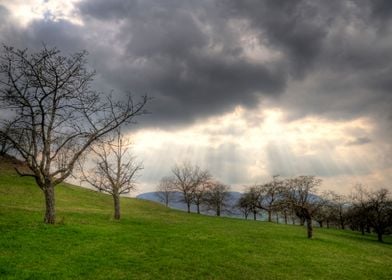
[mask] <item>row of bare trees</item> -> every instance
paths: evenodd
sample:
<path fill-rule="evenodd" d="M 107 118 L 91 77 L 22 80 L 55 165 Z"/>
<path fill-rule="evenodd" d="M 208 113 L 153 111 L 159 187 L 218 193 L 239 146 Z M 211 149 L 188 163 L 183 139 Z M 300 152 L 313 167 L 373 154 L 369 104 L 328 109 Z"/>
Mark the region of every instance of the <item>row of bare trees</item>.
<path fill-rule="evenodd" d="M 359 230 L 363 234 L 372 232 L 376 233 L 379 241 L 383 243 L 383 235 L 387 233 L 392 233 L 392 198 L 390 192 L 385 189 L 375 190 L 371 191 L 358 184 L 350 196 L 339 195 L 331 191 L 318 194 L 318 187 L 322 181 L 312 176 L 300 176 L 283 180 L 276 176 L 271 182 L 261 185 L 249 187 L 239 200 L 237 206 L 247 219 L 249 214 L 253 214 L 253 218 L 256 220 L 257 215 L 262 211 L 266 212 L 268 221 L 271 221 L 274 213 L 279 221 L 279 217 L 283 217 L 286 224 L 290 218 L 294 225 L 298 220 L 300 225 L 306 225 L 308 238 L 312 238 L 313 234 L 313 225 L 316 221 L 320 227 L 332 227 L 343 229 L 349 228 L 353 230 Z"/>
<path fill-rule="evenodd" d="M 195 205 L 197 213 L 200 213 L 200 207 L 203 206 L 207 209 L 214 209 L 219 217 L 223 209 L 229 213 L 239 210 L 244 216 L 246 220 L 252 214 L 254 221 L 263 212 L 269 222 L 283 220 L 285 224 L 291 223 L 306 226 L 308 239 L 313 237 L 313 226 L 317 223 L 319 227 L 331 227 L 343 229 L 359 230 L 362 234 L 376 232 L 379 241 L 383 243 L 383 235 L 392 233 L 392 199 L 388 190 L 384 189 L 371 191 L 360 185 L 356 186 L 350 196 L 341 195 L 331 191 L 319 193 L 318 188 L 322 181 L 314 176 L 301 176 L 285 179 L 275 175 L 271 181 L 264 184 L 251 186 L 246 189 L 235 205 L 231 205 L 229 187 L 214 180 L 209 172 L 187 163 L 172 167 L 172 176 L 162 178 L 157 188 L 157 194 L 162 202 L 168 206 L 170 202 L 175 201 L 175 193 L 181 193 L 181 201 L 186 203 L 188 212 L 191 210 L 191 205 Z"/>
<path fill-rule="evenodd" d="M 301 176 L 284 180 L 281 180 L 278 176 L 274 176 L 273 180 L 265 184 L 249 187 L 248 189 L 238 201 L 237 206 L 243 213 L 246 219 L 251 212 L 255 220 L 260 211 L 266 211 L 268 219 L 271 223 L 273 214 L 277 215 L 282 214 L 286 223 L 288 223 L 288 215 L 294 220 L 294 215 L 300 219 L 301 225 L 306 222 L 308 238 L 312 238 L 313 234 L 313 220 L 315 213 L 324 205 L 325 200 L 316 195 L 318 186 L 321 184 L 321 180 L 313 176 Z"/>
<path fill-rule="evenodd" d="M 213 210 L 218 217 L 228 206 L 228 201 L 230 197 L 230 187 L 214 179 L 209 171 L 201 169 L 199 166 L 190 164 L 189 162 L 184 162 L 176 165 L 172 169 L 172 176 L 162 178 L 157 188 L 157 194 L 161 201 L 167 206 L 172 199 L 176 192 L 181 193 L 182 201 L 186 204 L 188 213 L 191 213 L 191 206 L 195 205 L 197 213 L 200 214 L 202 206 L 209 210 Z"/>

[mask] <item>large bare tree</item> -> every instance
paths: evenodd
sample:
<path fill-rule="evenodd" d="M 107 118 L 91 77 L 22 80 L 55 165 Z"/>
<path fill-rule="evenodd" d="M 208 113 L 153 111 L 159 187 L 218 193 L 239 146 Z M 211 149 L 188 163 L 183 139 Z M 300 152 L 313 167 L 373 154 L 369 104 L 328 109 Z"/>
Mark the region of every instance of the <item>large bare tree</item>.
<path fill-rule="evenodd" d="M 144 108 L 148 98 L 144 96 L 139 102 L 134 102 L 130 96 L 125 100 L 115 101 L 111 96 L 104 96 L 98 92 L 93 90 L 91 84 L 96 73 L 88 68 L 86 58 L 87 53 L 84 51 L 63 57 L 58 49 L 43 47 L 40 51 L 31 53 L 26 50 L 20 50 L 5 46 L 0 56 L 0 105 L 2 110 L 8 110 L 7 119 L 2 120 L 4 126 L 10 125 L 9 131 L 0 128 L 0 135 L 8 140 L 18 153 L 26 162 L 31 172 L 24 172 L 18 171 L 21 176 L 29 176 L 34 178 L 38 186 L 44 193 L 46 206 L 44 222 L 51 224 L 55 223 L 55 186 L 64 181 L 72 172 L 79 157 L 94 143 L 123 124 L 131 122 L 137 116 L 145 113 Z"/>
<path fill-rule="evenodd" d="M 196 190 L 199 185 L 211 179 L 211 174 L 206 170 L 202 170 L 198 165 L 192 165 L 188 162 L 184 162 L 180 164 L 176 164 L 172 169 L 172 171 L 175 181 L 175 189 L 180 192 L 181 192 L 183 196 L 183 200 L 186 204 L 188 213 L 190 213 L 190 209 L 191 205 L 194 200 L 194 195 Z"/>
<path fill-rule="evenodd" d="M 122 135 L 119 129 L 116 132 L 114 137 L 106 141 L 102 141 L 91 147 L 92 157 L 94 158 L 93 167 L 85 173 L 83 166 L 81 164 L 81 172 L 84 180 L 98 190 L 109 194 L 113 197 L 114 207 L 114 219 L 120 219 L 120 195 L 126 194 L 135 189 L 137 173 L 143 168 L 141 163 L 136 161 L 135 157 L 130 152 L 131 142 Z"/>

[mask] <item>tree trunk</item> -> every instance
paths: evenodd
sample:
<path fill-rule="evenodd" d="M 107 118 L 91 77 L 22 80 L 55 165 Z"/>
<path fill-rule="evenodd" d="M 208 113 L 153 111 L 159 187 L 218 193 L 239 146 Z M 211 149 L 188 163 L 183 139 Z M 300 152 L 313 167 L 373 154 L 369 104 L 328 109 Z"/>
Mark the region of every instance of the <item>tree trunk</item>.
<path fill-rule="evenodd" d="M 253 211 L 254 219 L 255 221 L 257 219 L 257 215 L 256 211 Z"/>
<path fill-rule="evenodd" d="M 218 205 L 216 211 L 216 215 L 219 216 L 221 215 L 221 212 L 220 205 Z"/>
<path fill-rule="evenodd" d="M 330 226 L 329 224 L 329 220 L 327 218 L 326 223 L 328 230 Z"/>
<path fill-rule="evenodd" d="M 288 224 L 288 220 L 287 213 L 288 212 L 284 211 L 284 219 L 286 226 Z"/>
<path fill-rule="evenodd" d="M 120 218 L 120 196 L 117 194 L 113 194 L 114 206 L 114 219 L 119 220 Z"/>
<path fill-rule="evenodd" d="M 307 218 L 306 220 L 307 226 L 307 235 L 309 239 L 311 239 L 313 235 L 312 219 L 311 218 Z"/>
<path fill-rule="evenodd" d="M 190 202 L 187 202 L 187 212 L 190 213 Z"/>
<path fill-rule="evenodd" d="M 43 189 L 45 197 L 45 202 L 46 208 L 45 212 L 44 223 L 50 224 L 54 224 L 55 222 L 55 199 L 54 188 L 52 185 L 48 185 Z"/>
<path fill-rule="evenodd" d="M 200 205 L 198 202 L 197 207 L 197 214 L 200 214 Z"/>
<path fill-rule="evenodd" d="M 269 209 L 268 214 L 268 222 L 272 222 L 272 213 Z"/>

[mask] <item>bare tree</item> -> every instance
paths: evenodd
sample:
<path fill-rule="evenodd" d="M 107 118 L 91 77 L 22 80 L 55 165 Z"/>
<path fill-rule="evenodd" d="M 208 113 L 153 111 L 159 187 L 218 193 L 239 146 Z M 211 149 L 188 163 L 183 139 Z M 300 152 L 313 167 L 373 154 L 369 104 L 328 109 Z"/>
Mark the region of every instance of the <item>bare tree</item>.
<path fill-rule="evenodd" d="M 96 72 L 88 70 L 85 51 L 68 56 L 62 56 L 56 48 L 48 49 L 45 45 L 41 51 L 29 54 L 27 50 L 18 50 L 5 46 L 0 58 L 0 109 L 11 111 L 7 120 L 3 120 L 3 126 L 0 130 L 0 135 L 9 141 L 20 157 L 24 159 L 31 172 L 17 171 L 22 176 L 29 176 L 34 178 L 38 186 L 44 193 L 46 206 L 44 222 L 51 224 L 55 223 L 55 186 L 62 182 L 71 174 L 78 159 L 92 144 L 123 124 L 131 122 L 135 117 L 145 113 L 144 108 L 148 98 L 143 96 L 140 102 L 134 103 L 130 95 L 126 101 L 115 101 L 110 96 L 103 98 L 101 94 L 90 88 Z M 10 124 L 9 133 L 3 128 Z M 58 160 L 64 153 L 68 156 Z M 55 163 L 61 161 L 60 169 Z"/>
<path fill-rule="evenodd" d="M 208 189 L 205 196 L 205 202 L 210 209 L 214 209 L 216 213 L 216 216 L 220 216 L 222 212 L 228 205 L 228 201 L 230 197 L 230 192 L 229 194 L 230 187 L 217 181 L 213 182 L 212 182 L 208 185 Z"/>
<path fill-rule="evenodd" d="M 248 219 L 249 214 L 252 212 L 251 205 L 248 200 L 248 196 L 246 192 L 244 195 L 243 193 L 237 202 L 236 206 L 243 214 L 245 219 Z"/>
<path fill-rule="evenodd" d="M 370 234 L 370 225 L 369 204 L 369 200 L 370 192 L 364 185 L 358 184 L 354 186 L 354 189 L 351 195 L 352 204 L 349 210 L 349 215 L 350 225 L 352 229 L 357 228 L 364 236 L 365 232 L 365 228 Z"/>
<path fill-rule="evenodd" d="M 200 208 L 202 204 L 206 202 L 206 195 L 210 188 L 211 188 L 211 184 L 213 184 L 214 183 L 209 180 L 211 179 L 210 176 L 208 176 L 203 179 L 195 188 L 193 196 L 193 201 L 196 206 L 197 212 L 199 215 L 200 213 Z"/>
<path fill-rule="evenodd" d="M 383 243 L 383 236 L 385 232 L 388 227 L 392 227 L 392 200 L 389 191 L 386 189 L 380 189 L 374 191 L 369 194 L 368 207 L 368 211 L 369 219 L 370 223 L 374 230 L 377 234 L 378 241 Z"/>
<path fill-rule="evenodd" d="M 260 206 L 261 195 L 260 188 L 256 186 L 252 186 L 244 193 L 240 199 L 240 204 L 243 209 L 247 207 L 249 212 L 253 214 L 253 219 L 257 221 L 257 215 L 261 209 Z"/>
<path fill-rule="evenodd" d="M 318 179 L 313 176 L 301 176 L 286 180 L 286 189 L 283 193 L 287 201 L 291 206 L 294 210 L 297 215 L 305 220 L 307 225 L 307 234 L 308 238 L 312 238 L 313 232 L 312 219 L 318 209 L 324 204 L 324 200 L 320 197 L 316 195 L 317 188 L 321 183 L 321 179 Z"/>
<path fill-rule="evenodd" d="M 268 221 L 272 223 L 272 212 L 280 209 L 278 207 L 283 205 L 279 205 L 279 200 L 281 197 L 279 196 L 281 192 L 283 184 L 283 180 L 279 180 L 278 175 L 274 175 L 276 176 L 273 176 L 273 181 L 263 185 L 259 186 L 260 190 L 260 199 L 259 208 L 268 212 Z"/>
<path fill-rule="evenodd" d="M 191 203 L 194 201 L 194 195 L 196 190 L 198 186 L 204 182 L 208 181 L 212 177 L 208 171 L 200 169 L 197 165 L 193 166 L 188 162 L 183 162 L 182 164 L 176 165 L 172 168 L 172 172 L 174 176 L 175 182 L 175 189 L 183 194 L 183 200 L 187 205 L 187 210 L 189 214 L 190 212 Z"/>
<path fill-rule="evenodd" d="M 174 195 L 175 185 L 174 178 L 172 177 L 163 177 L 160 181 L 157 187 L 156 191 L 156 195 L 161 202 L 165 204 L 166 207 L 168 207 L 170 202 L 172 199 Z"/>
<path fill-rule="evenodd" d="M 328 202 L 321 206 L 313 215 L 313 219 L 318 223 L 320 228 L 323 228 L 324 224 L 327 223 L 329 227 L 328 219 L 330 212 L 330 210 L 332 207 L 331 203 Z"/>
<path fill-rule="evenodd" d="M 328 191 L 325 195 L 328 202 L 323 212 L 324 212 L 325 218 L 327 220 L 332 217 L 334 218 L 341 229 L 345 229 L 345 227 L 347 216 L 348 204 L 348 200 L 345 195 L 338 194 L 332 191 Z"/>
<path fill-rule="evenodd" d="M 111 139 L 107 141 L 103 141 L 90 148 L 94 158 L 94 167 L 87 172 L 86 173 L 82 167 L 81 170 L 83 179 L 98 190 L 109 194 L 113 197 L 114 207 L 114 219 L 120 219 L 120 195 L 126 194 L 135 189 L 136 180 L 135 179 L 137 174 L 142 168 L 142 164 L 136 161 L 134 156 L 131 155 L 130 150 L 131 143 L 121 133 L 118 129 L 115 136 Z"/>

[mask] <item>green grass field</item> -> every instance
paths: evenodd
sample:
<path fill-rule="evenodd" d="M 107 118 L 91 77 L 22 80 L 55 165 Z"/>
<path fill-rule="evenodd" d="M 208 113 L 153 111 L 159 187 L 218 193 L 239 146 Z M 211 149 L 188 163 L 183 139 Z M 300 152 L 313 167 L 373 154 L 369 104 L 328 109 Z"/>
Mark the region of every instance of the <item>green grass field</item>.
<path fill-rule="evenodd" d="M 133 199 L 122 198 L 122 220 L 117 222 L 112 219 L 112 197 L 76 187 L 63 184 L 56 189 L 57 225 L 43 225 L 43 198 L 41 192 L 30 178 L 20 178 L 8 168 L 0 165 L 0 279 L 7 279 L 392 279 L 392 238 L 386 237 L 386 244 L 379 244 L 374 236 L 362 236 L 356 232 L 327 229 L 315 229 L 315 238 L 311 240 L 306 239 L 305 229 L 299 226 L 284 225 L 227 218 L 208 217 L 171 210 L 154 203 Z"/>

